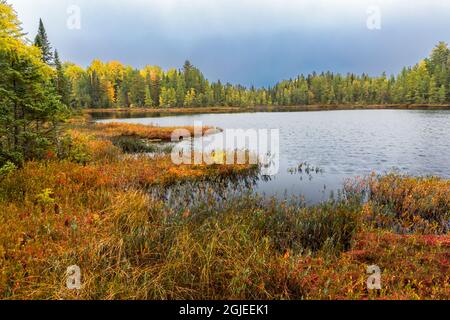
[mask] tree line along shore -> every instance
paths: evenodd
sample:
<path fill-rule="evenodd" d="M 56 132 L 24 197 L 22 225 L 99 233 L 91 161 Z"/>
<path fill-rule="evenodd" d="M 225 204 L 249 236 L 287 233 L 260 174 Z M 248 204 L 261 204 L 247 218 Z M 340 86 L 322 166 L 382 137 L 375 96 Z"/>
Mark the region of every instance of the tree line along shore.
<path fill-rule="evenodd" d="M 83 112 L 88 114 L 115 113 L 137 113 L 150 114 L 157 113 L 172 114 L 194 113 L 198 114 L 205 113 L 233 113 L 256 112 L 281 112 L 322 111 L 345 110 L 450 110 L 450 105 L 444 104 L 386 104 L 382 105 L 309 105 L 287 106 L 261 106 L 233 107 L 226 107 L 222 106 L 202 107 L 162 108 L 129 108 L 123 107 L 101 108 L 90 108 L 82 109 Z"/>

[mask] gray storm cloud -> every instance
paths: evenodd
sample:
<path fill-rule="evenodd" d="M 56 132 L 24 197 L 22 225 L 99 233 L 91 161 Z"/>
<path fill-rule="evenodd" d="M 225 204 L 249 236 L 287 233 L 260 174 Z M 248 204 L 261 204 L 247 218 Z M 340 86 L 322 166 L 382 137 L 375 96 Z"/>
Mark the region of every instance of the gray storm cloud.
<path fill-rule="evenodd" d="M 440 0 L 348 0 L 344 1 L 320 0 L 163 0 L 32 0 L 9 0 L 18 13 L 30 38 L 34 37 L 38 19 L 42 17 L 53 45 L 57 47 L 64 59 L 87 66 L 94 57 L 105 60 L 116 59 L 136 67 L 141 67 L 146 64 L 158 64 L 165 68 L 180 67 L 185 59 L 189 59 L 203 70 L 208 78 L 250 85 L 270 85 L 279 80 L 314 71 L 351 72 L 377 74 L 382 72 L 397 73 L 403 66 L 413 64 L 427 55 L 437 41 L 450 41 L 450 1 Z M 68 17 L 67 8 L 73 4 L 81 8 L 81 30 L 71 30 L 66 27 Z M 375 6 L 380 10 L 381 30 L 367 29 L 368 7 Z"/>

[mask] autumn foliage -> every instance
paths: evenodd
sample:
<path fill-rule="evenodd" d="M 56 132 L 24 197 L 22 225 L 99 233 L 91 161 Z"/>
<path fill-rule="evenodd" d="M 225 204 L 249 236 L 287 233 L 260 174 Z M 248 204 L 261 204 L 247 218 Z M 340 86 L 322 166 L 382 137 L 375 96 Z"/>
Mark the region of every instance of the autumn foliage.
<path fill-rule="evenodd" d="M 413 217 L 419 216 L 426 221 L 443 221 L 441 215 L 448 218 L 448 181 L 435 178 L 419 179 L 392 175 L 371 180 L 372 196 L 368 203 L 361 205 L 355 192 L 348 191 L 343 199 L 308 208 L 299 203 L 268 200 L 252 195 L 230 196 L 201 183 L 252 174 L 252 168 L 245 165 L 239 166 L 173 165 L 167 154 L 153 157 L 124 154 L 106 138 L 110 133 L 99 135 L 99 128 L 78 124 L 66 133 L 72 137 L 63 161 L 55 155 L 44 161 L 26 163 L 23 168 L 4 175 L 0 183 L 0 296 L 5 299 L 415 299 L 449 299 L 449 234 L 424 234 L 429 229 L 421 227 L 423 221 Z M 175 184 L 192 192 L 190 182 L 199 184 L 208 197 L 180 211 L 161 198 L 152 196 L 151 190 L 163 190 Z M 82 290 L 76 291 L 67 289 L 65 281 L 66 267 L 77 264 L 82 270 Z M 366 268 L 374 263 L 382 268 L 382 290 L 368 290 Z M 388 224 L 376 223 L 380 212 L 387 216 L 386 207 L 396 222 L 404 221 L 413 227 L 408 234 L 400 234 Z M 358 183 L 361 192 L 365 184 Z M 124 130 L 113 126 L 115 132 Z M 431 210 L 428 201 L 434 205 Z"/>
<path fill-rule="evenodd" d="M 370 200 L 367 206 L 371 218 L 376 225 L 389 227 L 397 232 L 404 233 L 408 233 L 419 232 L 425 234 L 444 234 L 450 232 L 450 181 L 434 177 L 418 178 L 391 174 L 385 176 L 369 179 L 370 193 Z"/>
<path fill-rule="evenodd" d="M 176 130 L 184 130 L 190 133 L 190 137 L 200 136 L 211 130 L 217 130 L 210 127 L 205 127 L 199 128 L 197 133 L 194 127 L 190 126 L 182 127 L 162 127 L 134 124 L 118 123 L 97 123 L 94 127 L 94 134 L 96 134 L 105 137 L 112 137 L 121 136 L 134 137 L 152 140 L 171 141 L 172 137 L 172 133 Z"/>

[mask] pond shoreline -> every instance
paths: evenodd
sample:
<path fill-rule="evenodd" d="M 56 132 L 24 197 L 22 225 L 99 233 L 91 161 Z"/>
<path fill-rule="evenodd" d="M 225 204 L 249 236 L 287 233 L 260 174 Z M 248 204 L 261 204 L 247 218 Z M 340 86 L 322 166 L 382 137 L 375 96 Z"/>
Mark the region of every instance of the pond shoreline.
<path fill-rule="evenodd" d="M 372 172 L 381 173 L 395 171 L 416 175 L 435 175 L 445 178 L 450 178 L 444 169 L 448 163 L 448 122 L 450 111 L 375 110 L 343 110 L 332 112 L 282 112 L 186 114 L 129 114 L 121 113 L 115 114 L 105 113 L 98 119 L 98 123 L 116 122 L 121 124 L 129 123 L 162 127 L 185 126 L 193 126 L 194 123 L 222 128 L 227 132 L 235 129 L 250 130 L 258 130 L 266 128 L 280 129 L 279 146 L 280 166 L 275 179 L 258 183 L 257 190 L 266 195 L 284 197 L 284 193 L 304 195 L 307 200 L 317 204 L 339 190 L 344 179 L 356 176 L 364 176 Z M 321 168 L 325 174 L 315 174 L 313 178 L 308 174 L 289 174 L 289 170 L 305 162 L 312 166 Z M 223 135 L 205 139 L 208 150 L 225 148 Z M 248 146 L 255 153 L 259 153 L 256 146 Z"/>
<path fill-rule="evenodd" d="M 450 105 L 413 104 L 388 104 L 384 105 L 320 105 L 286 106 L 265 106 L 243 107 L 209 107 L 187 108 L 123 108 L 83 109 L 83 112 L 90 115 L 94 115 L 102 113 L 107 114 L 137 114 L 141 113 L 150 114 L 197 114 L 220 113 L 233 113 L 266 112 L 305 112 L 352 110 L 450 110 Z"/>

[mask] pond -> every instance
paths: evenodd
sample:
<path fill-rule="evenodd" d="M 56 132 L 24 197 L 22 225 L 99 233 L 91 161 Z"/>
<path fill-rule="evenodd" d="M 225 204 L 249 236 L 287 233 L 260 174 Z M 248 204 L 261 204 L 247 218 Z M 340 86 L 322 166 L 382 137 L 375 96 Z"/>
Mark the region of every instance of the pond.
<path fill-rule="evenodd" d="M 279 129 L 279 172 L 269 179 L 260 180 L 255 187 L 255 191 L 262 194 L 281 197 L 303 196 L 307 204 L 313 204 L 326 200 L 334 193 L 341 188 L 345 179 L 369 174 L 373 172 L 380 174 L 393 171 L 419 176 L 434 175 L 450 179 L 450 110 L 435 111 L 429 110 L 347 110 L 343 111 L 250 113 L 181 115 L 161 117 L 146 117 L 108 120 L 104 119 L 98 121 L 105 122 L 109 121 L 164 126 L 190 126 L 199 121 L 205 126 L 214 126 L 224 129 Z M 221 140 L 223 132 L 208 138 Z M 302 170 L 298 170 L 300 163 Z"/>

